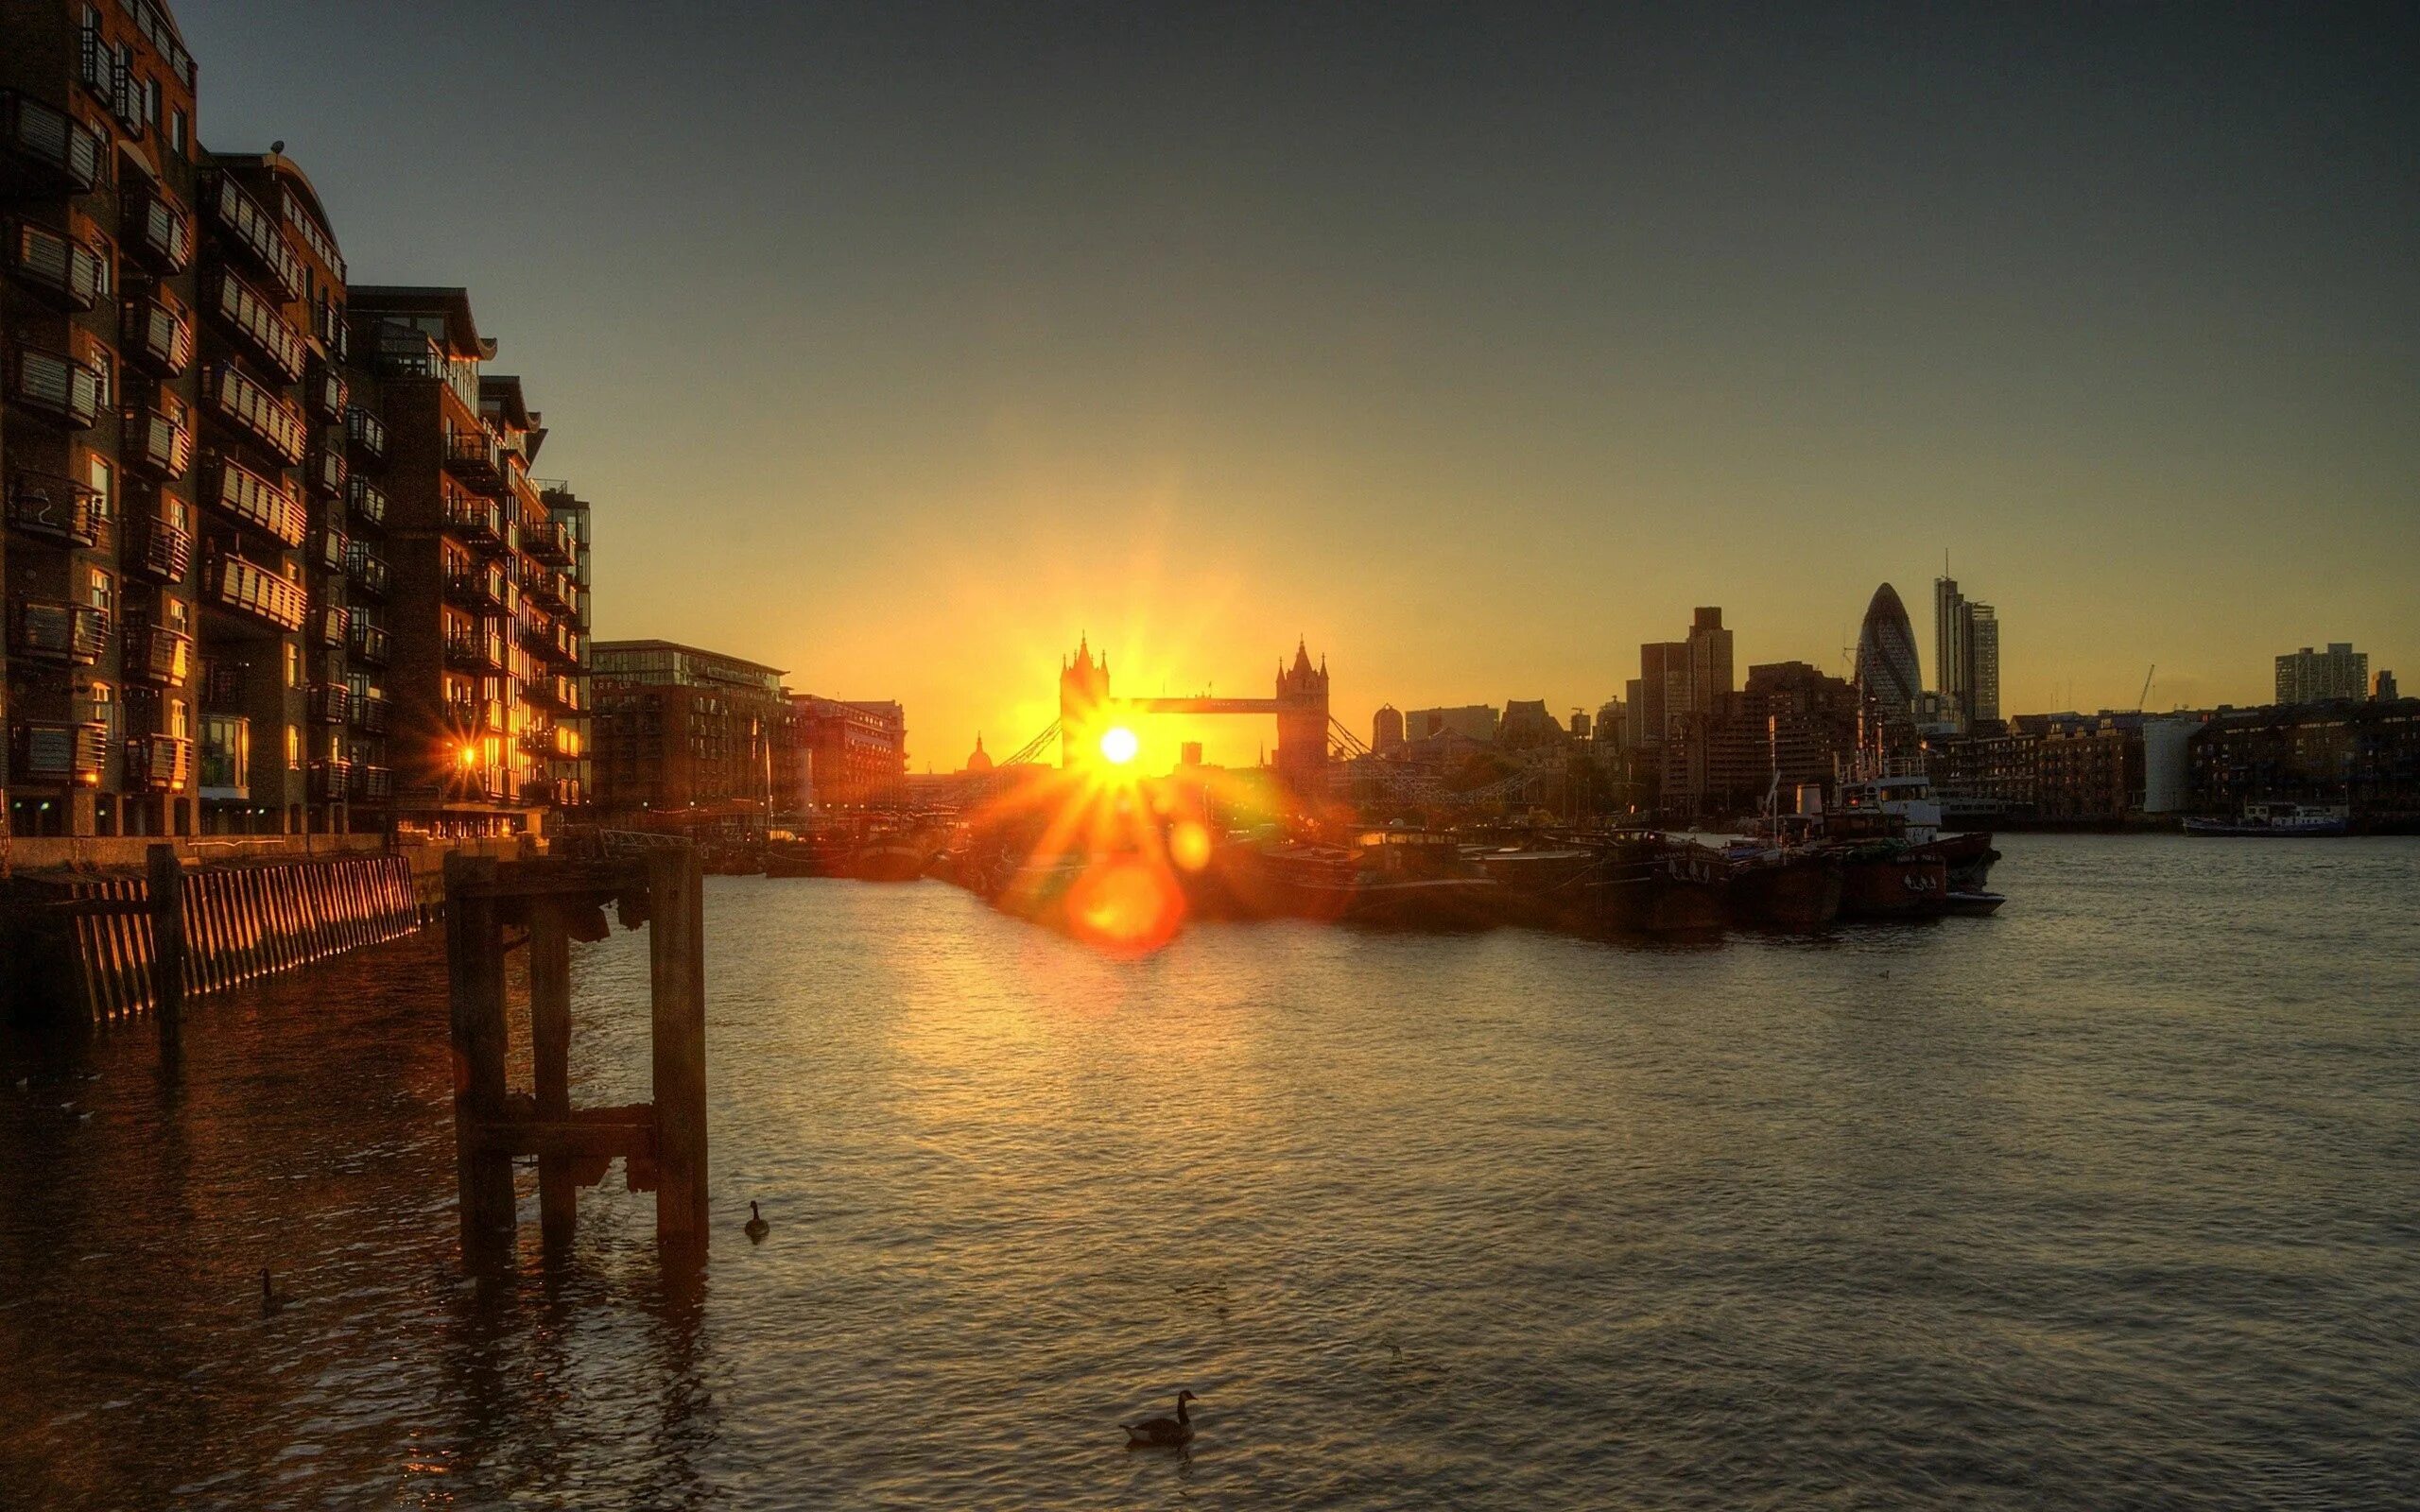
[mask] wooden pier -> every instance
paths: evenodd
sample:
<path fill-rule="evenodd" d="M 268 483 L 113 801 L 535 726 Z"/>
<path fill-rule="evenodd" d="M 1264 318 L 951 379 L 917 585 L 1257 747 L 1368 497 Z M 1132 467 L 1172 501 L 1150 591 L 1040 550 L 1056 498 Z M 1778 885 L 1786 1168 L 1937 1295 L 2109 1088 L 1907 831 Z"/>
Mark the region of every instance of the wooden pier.
<path fill-rule="evenodd" d="M 542 1236 L 549 1250 L 567 1245 L 575 1229 L 577 1189 L 600 1182 L 613 1160 L 622 1159 L 630 1189 L 656 1191 L 658 1242 L 668 1253 L 701 1254 L 708 1224 L 701 867 L 694 847 L 671 843 L 620 858 L 503 860 L 450 856 L 445 868 L 447 942 L 461 1237 L 465 1264 L 475 1271 L 510 1261 L 518 1223 L 512 1167 L 515 1158 L 537 1159 Z M 653 1102 L 621 1107 L 574 1108 L 569 1101 L 570 947 L 606 937 L 610 906 L 624 926 L 649 930 Z M 534 1086 L 526 1092 L 509 1089 L 506 955 L 527 948 Z"/>

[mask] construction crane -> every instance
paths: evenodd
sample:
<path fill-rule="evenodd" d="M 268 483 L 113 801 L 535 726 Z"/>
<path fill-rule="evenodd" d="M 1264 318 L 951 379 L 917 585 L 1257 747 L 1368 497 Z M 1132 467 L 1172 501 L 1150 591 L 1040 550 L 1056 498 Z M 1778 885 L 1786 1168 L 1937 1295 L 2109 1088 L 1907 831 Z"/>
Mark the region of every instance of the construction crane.
<path fill-rule="evenodd" d="M 2156 669 L 2156 663 L 2152 663 L 2149 668 L 2137 699 L 2136 712 L 2145 712 L 2147 708 L 2148 696 L 2152 687 Z"/>

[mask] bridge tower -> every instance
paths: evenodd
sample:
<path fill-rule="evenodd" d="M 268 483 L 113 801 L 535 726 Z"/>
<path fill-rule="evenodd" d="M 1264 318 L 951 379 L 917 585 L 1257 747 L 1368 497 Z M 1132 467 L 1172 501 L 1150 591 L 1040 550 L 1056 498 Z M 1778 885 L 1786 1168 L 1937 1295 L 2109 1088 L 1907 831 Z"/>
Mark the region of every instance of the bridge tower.
<path fill-rule="evenodd" d="M 1060 721 L 1063 768 L 1074 766 L 1077 753 L 1089 750 L 1097 737 L 1110 696 L 1110 674 L 1105 651 L 1096 662 L 1089 650 L 1088 636 L 1082 638 L 1072 661 L 1063 661 L 1060 680 Z"/>
<path fill-rule="evenodd" d="M 1327 791 L 1329 713 L 1329 676 L 1323 658 L 1314 668 L 1304 642 L 1298 640 L 1297 655 L 1290 668 L 1280 663 L 1275 689 L 1277 733 L 1276 772 L 1279 780 L 1299 797 L 1308 800 L 1324 800 Z"/>

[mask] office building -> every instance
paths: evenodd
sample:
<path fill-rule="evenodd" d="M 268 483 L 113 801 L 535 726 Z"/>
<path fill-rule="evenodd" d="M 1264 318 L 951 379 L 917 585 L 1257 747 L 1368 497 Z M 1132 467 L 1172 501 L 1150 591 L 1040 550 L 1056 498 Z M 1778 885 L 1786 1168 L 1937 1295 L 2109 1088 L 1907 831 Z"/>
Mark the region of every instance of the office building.
<path fill-rule="evenodd" d="M 2275 704 L 2286 706 L 2363 698 L 2370 695 L 2367 654 L 2356 652 L 2349 643 L 2330 643 L 2323 652 L 2307 646 L 2275 659 Z"/>
<path fill-rule="evenodd" d="M 609 822 L 676 828 L 718 827 L 734 819 L 759 826 L 769 815 L 796 807 L 785 786 L 784 752 L 799 745 L 798 718 L 779 669 L 701 648 L 655 640 L 596 643 L 592 651 L 595 807 Z"/>
<path fill-rule="evenodd" d="M 1889 730 L 1910 731 L 1917 718 L 1923 687 L 1917 646 L 1905 607 L 1892 584 L 1882 583 L 1871 598 L 1861 623 L 1857 650 L 1857 679 L 1872 709 Z"/>
<path fill-rule="evenodd" d="M 1996 612 L 1993 606 L 1964 598 L 1956 580 L 1945 576 L 1935 581 L 1936 673 L 1945 718 L 1961 730 L 1999 718 L 2000 652 Z"/>

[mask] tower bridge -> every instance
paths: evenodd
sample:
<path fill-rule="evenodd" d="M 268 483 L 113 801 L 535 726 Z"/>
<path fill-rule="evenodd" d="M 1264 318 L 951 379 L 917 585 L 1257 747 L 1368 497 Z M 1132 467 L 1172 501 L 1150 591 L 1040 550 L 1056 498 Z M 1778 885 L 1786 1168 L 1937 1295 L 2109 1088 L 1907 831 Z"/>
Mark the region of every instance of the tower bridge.
<path fill-rule="evenodd" d="M 1277 740 L 1274 770 L 1282 782 L 1305 797 L 1325 794 L 1330 740 L 1329 675 L 1323 658 L 1315 666 L 1301 640 L 1291 665 L 1278 664 L 1272 696 L 1265 698 L 1214 696 L 1118 698 L 1112 692 L 1108 657 L 1091 653 L 1086 638 L 1061 669 L 1059 731 L 1063 765 L 1072 765 L 1080 752 L 1090 752 L 1101 732 L 1132 714 L 1236 715 L 1274 717 Z"/>

